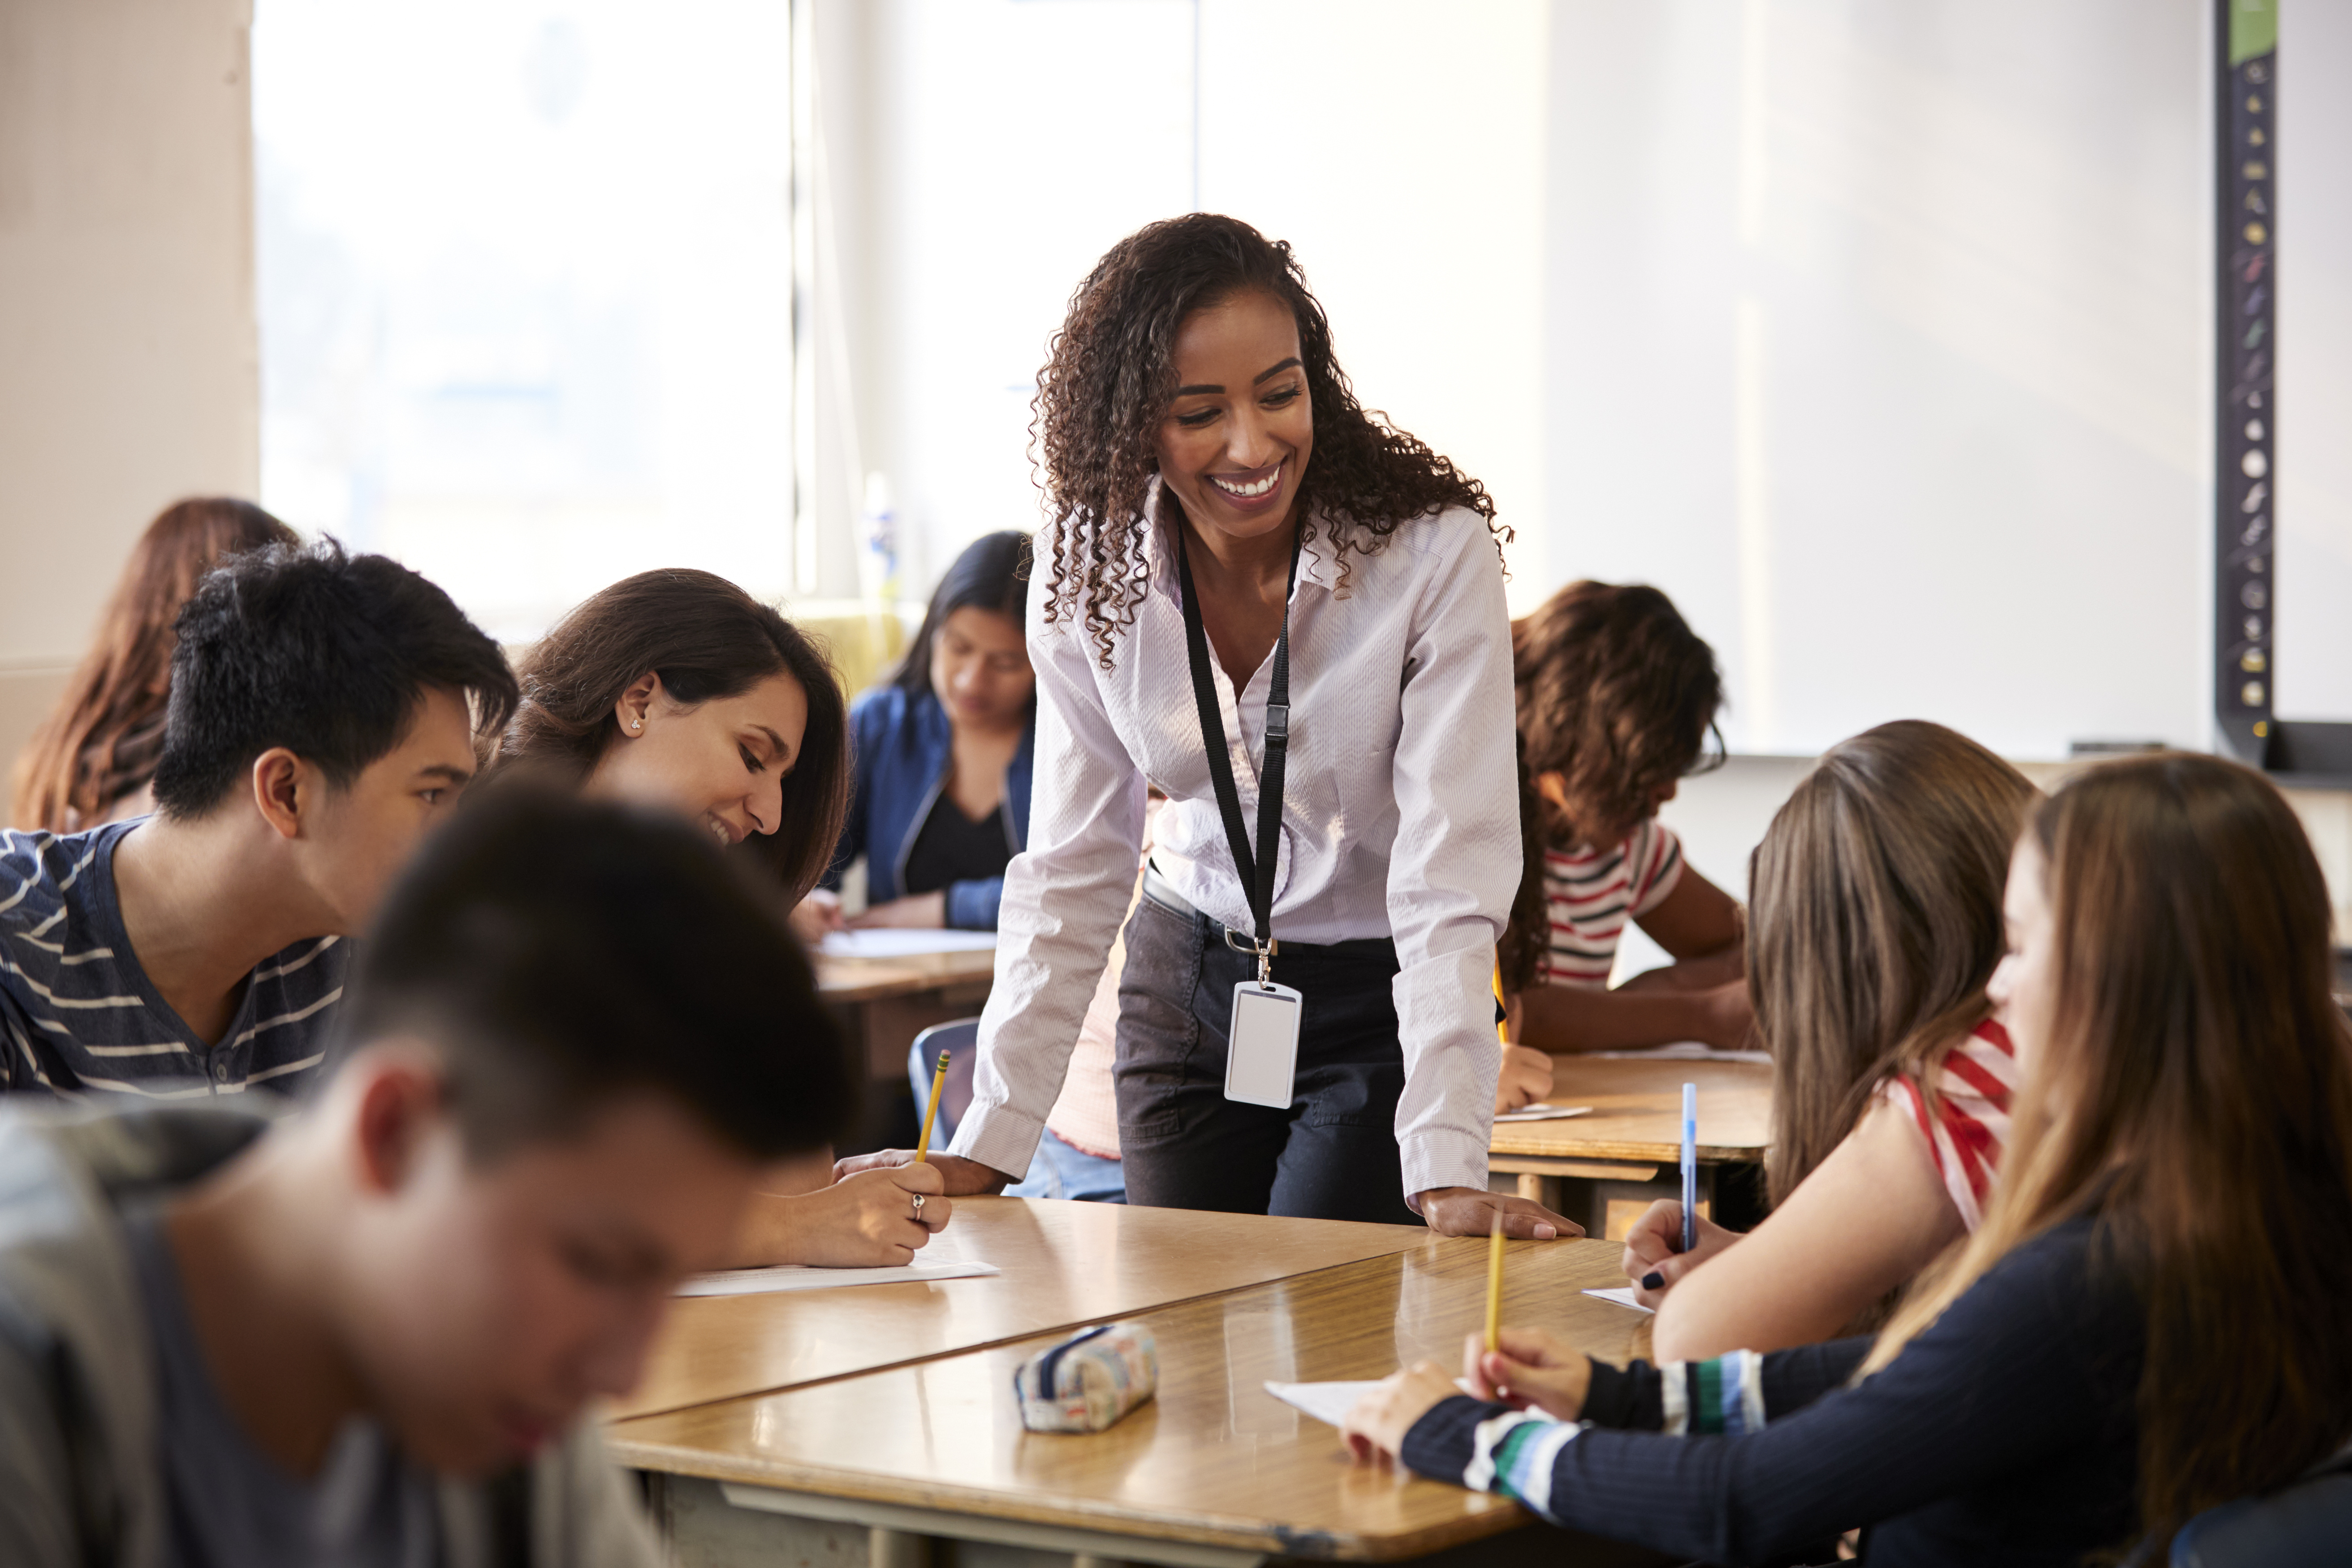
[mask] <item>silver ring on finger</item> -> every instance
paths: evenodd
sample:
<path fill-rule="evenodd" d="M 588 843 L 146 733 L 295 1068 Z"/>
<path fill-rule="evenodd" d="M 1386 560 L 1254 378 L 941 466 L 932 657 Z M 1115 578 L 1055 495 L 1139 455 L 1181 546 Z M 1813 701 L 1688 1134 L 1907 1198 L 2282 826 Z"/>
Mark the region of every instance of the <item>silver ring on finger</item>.
<path fill-rule="evenodd" d="M 919 1220 L 925 1205 L 926 1194 L 912 1194 L 912 1208 L 914 1216 Z"/>

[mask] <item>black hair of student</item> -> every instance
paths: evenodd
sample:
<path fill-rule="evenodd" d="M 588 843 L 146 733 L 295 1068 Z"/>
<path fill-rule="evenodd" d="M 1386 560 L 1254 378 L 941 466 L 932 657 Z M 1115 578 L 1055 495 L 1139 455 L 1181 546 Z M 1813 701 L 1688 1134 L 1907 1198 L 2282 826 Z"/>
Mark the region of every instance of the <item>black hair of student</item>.
<path fill-rule="evenodd" d="M 484 765 L 484 783 L 518 771 L 575 789 L 585 783 L 608 748 L 622 740 L 615 705 L 628 688 L 651 672 L 671 699 L 687 706 L 738 696 L 775 675 L 789 675 L 803 690 L 808 712 L 799 752 L 782 779 L 779 826 L 743 843 L 744 854 L 768 868 L 797 902 L 826 869 L 846 817 L 850 782 L 846 704 L 838 676 L 822 646 L 779 613 L 731 582 L 707 571 L 668 567 L 642 573 L 605 587 L 567 613 L 520 662 L 520 700 Z"/>
<path fill-rule="evenodd" d="M 447 1099 L 470 1160 L 483 1164 L 525 1143 L 564 1139 L 620 1097 L 645 1090 L 671 1098 L 741 1155 L 763 1162 L 830 1143 L 856 1114 L 860 1089 L 843 1033 L 818 997 L 812 966 L 788 928 L 774 888 L 739 870 L 704 831 L 674 815 L 515 782 L 481 798 L 431 837 L 393 889 L 356 964 L 336 1067 L 353 1047 L 413 1035 L 446 1052 Z"/>
<path fill-rule="evenodd" d="M 281 746 L 320 768 L 334 785 L 343 787 L 402 742 L 429 690 L 441 689 L 471 700 L 478 727 L 494 731 L 516 702 L 517 685 L 499 648 L 436 584 L 384 555 L 347 553 L 332 538 L 310 545 L 278 544 L 228 557 L 205 578 L 177 618 L 164 742 L 152 783 L 156 807 L 169 819 L 199 817 L 217 806 L 262 752 Z"/>
<path fill-rule="evenodd" d="M 960 609 L 979 608 L 1008 617 L 1016 628 L 1024 630 L 1032 561 L 1032 539 L 1028 533 L 1009 530 L 985 534 L 967 546 L 951 564 L 935 590 L 917 635 L 890 682 L 909 693 L 919 694 L 930 689 L 932 645 L 947 620 Z"/>

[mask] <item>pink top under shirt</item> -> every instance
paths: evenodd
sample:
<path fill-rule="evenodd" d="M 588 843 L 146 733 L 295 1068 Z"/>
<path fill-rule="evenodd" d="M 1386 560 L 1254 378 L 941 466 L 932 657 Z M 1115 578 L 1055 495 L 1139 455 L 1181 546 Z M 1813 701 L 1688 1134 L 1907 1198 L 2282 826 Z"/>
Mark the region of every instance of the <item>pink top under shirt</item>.
<path fill-rule="evenodd" d="M 1927 1140 L 1937 1173 L 1969 1233 L 1979 1229 L 2010 1129 L 2010 1108 L 2021 1075 L 2011 1039 L 2000 1024 L 1988 1019 L 1946 1055 L 1935 1076 L 1936 1110 L 1932 1118 L 1919 1085 L 1907 1076 L 1890 1080 L 1879 1091 L 1888 1101 L 1906 1110 Z"/>

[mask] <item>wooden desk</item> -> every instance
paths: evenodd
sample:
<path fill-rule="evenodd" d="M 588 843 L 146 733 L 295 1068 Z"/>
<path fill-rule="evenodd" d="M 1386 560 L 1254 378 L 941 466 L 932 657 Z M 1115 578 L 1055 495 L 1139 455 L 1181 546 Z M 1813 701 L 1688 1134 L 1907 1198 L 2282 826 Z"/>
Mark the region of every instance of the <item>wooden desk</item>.
<path fill-rule="evenodd" d="M 1465 1546 L 1531 1521 L 1514 1502 L 1351 1462 L 1335 1430 L 1273 1399 L 1264 1382 L 1377 1378 L 1414 1359 L 1459 1363 L 1464 1338 L 1483 1321 L 1486 1242 L 1427 1238 L 1407 1250 L 1140 1314 L 1159 1342 L 1158 1397 L 1102 1435 L 1044 1435 L 1023 1432 L 1011 1391 L 1014 1366 L 1057 1337 L 1050 1335 L 814 1386 L 623 1422 L 608 1433 L 622 1461 L 665 1478 L 656 1491 L 682 1563 L 820 1560 L 826 1526 L 864 1528 L 876 1568 L 922 1560 L 925 1536 L 959 1542 L 954 1562 L 964 1568 L 967 1542 L 1076 1556 L 1213 1568 L 1245 1568 L 1269 1556 L 1389 1562 Z M 1580 1294 L 1582 1287 L 1622 1285 L 1617 1247 L 1596 1242 L 1509 1243 L 1504 1320 L 1548 1328 L 1599 1356 L 1622 1363 L 1646 1336 L 1647 1315 Z M 1658 1561 L 1642 1552 L 1546 1530 L 1528 1532 L 1516 1555 L 1553 1564 Z"/>
<path fill-rule="evenodd" d="M 611 1411 L 615 1419 L 834 1378 L 1129 1315 L 1148 1309 L 1415 1247 L 1429 1235 L 1423 1227 L 1276 1218 L 1100 1204 L 991 1197 L 958 1199 L 950 1225 L 920 1255 L 927 1259 L 979 1259 L 1003 1269 L 997 1277 L 762 1295 L 683 1299 L 674 1303 L 640 1386 Z"/>
<path fill-rule="evenodd" d="M 1696 1083 L 1703 1208 L 1712 1212 L 1717 1166 L 1759 1162 L 1770 1140 L 1771 1068 L 1765 1064 L 1698 1060 L 1612 1059 L 1557 1057 L 1551 1103 L 1592 1106 L 1589 1115 L 1558 1121 L 1496 1124 L 1492 1134 L 1490 1171 L 1519 1176 L 1519 1193 L 1582 1222 L 1592 1236 L 1616 1233 L 1655 1195 L 1678 1196 L 1682 1084 Z"/>
<path fill-rule="evenodd" d="M 861 1042 L 869 1079 L 880 1086 L 905 1082 L 908 1048 L 922 1028 L 979 1015 L 992 987 L 995 954 L 987 949 L 884 959 L 816 957 L 819 995 L 834 1005 L 853 1038 Z"/>
<path fill-rule="evenodd" d="M 984 990 L 993 975 L 994 951 L 982 949 L 887 958 L 844 958 L 818 955 L 815 961 L 820 995 L 837 1004 L 868 1002 L 977 984 Z"/>

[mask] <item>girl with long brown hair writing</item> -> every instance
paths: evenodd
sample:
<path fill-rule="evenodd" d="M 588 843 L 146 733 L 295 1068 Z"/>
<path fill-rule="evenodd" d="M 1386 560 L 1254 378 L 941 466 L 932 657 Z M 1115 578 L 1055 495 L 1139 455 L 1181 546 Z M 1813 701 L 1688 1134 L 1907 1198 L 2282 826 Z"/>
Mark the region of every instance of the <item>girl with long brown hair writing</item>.
<path fill-rule="evenodd" d="M 2352 1417 L 2352 1031 L 2331 996 L 2330 900 L 2315 857 L 2284 799 L 2258 773 L 2208 756 L 2168 755 L 2113 763 L 2080 775 L 2039 809 L 2014 852 L 2004 904 L 2008 952 L 1990 986 L 2025 1071 L 2007 1154 L 1985 1221 L 1948 1263 L 1925 1279 L 1880 1334 L 1799 1349 L 1622 1371 L 1595 1363 L 1539 1331 L 1506 1331 L 1498 1352 L 1470 1348 L 1471 1397 L 1427 1363 L 1383 1383 L 1349 1419 L 1358 1452 L 1388 1451 L 1419 1472 L 1516 1496 L 1555 1522 L 1711 1562 L 1750 1561 L 1811 1547 L 1860 1525 L 1864 1562 L 2067 1563 L 2137 1546 L 2153 1562 L 2192 1514 L 2290 1481 L 2344 1443 Z"/>

